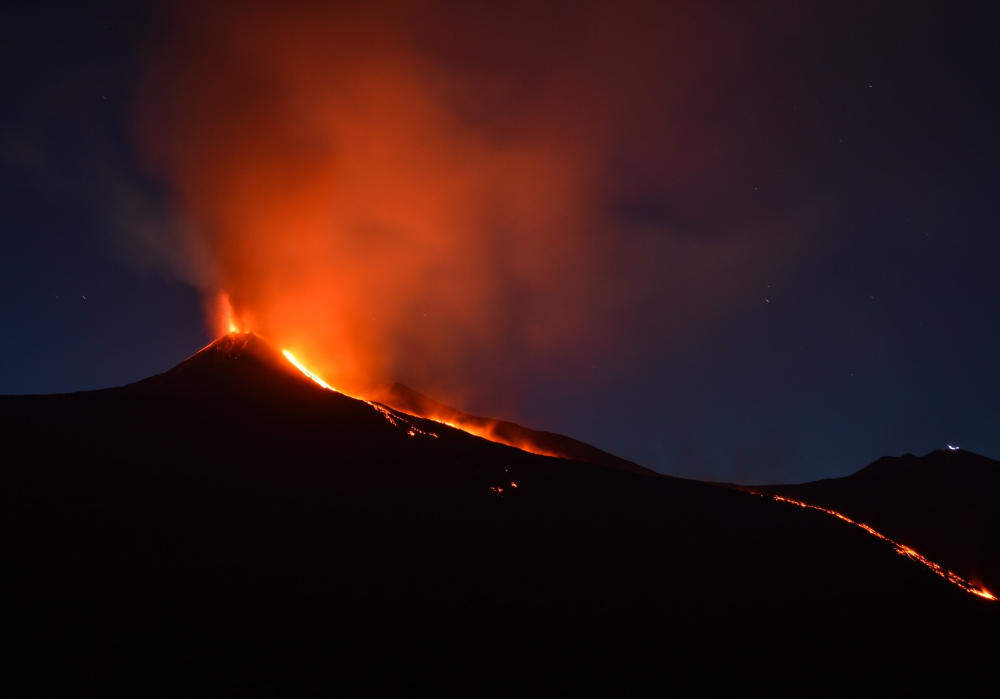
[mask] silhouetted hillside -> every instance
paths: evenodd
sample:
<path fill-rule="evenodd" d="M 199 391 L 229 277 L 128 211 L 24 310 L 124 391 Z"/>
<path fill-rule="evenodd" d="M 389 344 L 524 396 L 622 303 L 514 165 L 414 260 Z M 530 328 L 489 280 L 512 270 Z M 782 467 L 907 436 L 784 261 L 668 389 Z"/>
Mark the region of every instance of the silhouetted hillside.
<path fill-rule="evenodd" d="M 901 682 L 889 658 L 908 657 L 906 682 L 944 688 L 989 666 L 987 647 L 959 648 L 954 639 L 992 632 L 997 611 L 892 552 L 888 546 L 831 518 L 708 484 L 535 455 L 321 389 L 293 369 L 269 345 L 250 335 L 229 335 L 164 374 L 121 388 L 65 395 L 0 397 L 0 437 L 4 445 L 4 629 L 13 649 L 8 677 L 18 694 L 228 695 L 329 693 L 354 682 L 443 682 L 475 669 L 478 681 L 460 687 L 471 692 L 540 668 L 558 688 L 591 688 L 604 671 L 618 689 L 631 678 L 697 684 L 707 692 L 764 686 L 773 672 L 804 673 L 832 693 L 873 693 L 882 681 Z"/>
<path fill-rule="evenodd" d="M 852 517 L 868 523 L 889 536 L 913 546 L 942 564 L 994 591 L 1000 590 L 1000 511 L 996 503 L 1000 488 L 1000 462 L 965 450 L 953 451 L 938 450 L 920 457 L 909 454 L 899 457 L 883 457 L 850 476 L 795 485 L 765 486 L 761 490 L 782 493 L 841 511 Z"/>

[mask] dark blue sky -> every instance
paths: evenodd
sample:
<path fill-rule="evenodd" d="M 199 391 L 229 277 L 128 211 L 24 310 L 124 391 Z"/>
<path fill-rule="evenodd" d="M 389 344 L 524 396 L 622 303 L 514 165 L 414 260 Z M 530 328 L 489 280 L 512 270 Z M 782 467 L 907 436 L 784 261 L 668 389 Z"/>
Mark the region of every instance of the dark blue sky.
<path fill-rule="evenodd" d="M 840 4 L 821 11 L 778 2 L 732 17 L 722 7 L 707 20 L 704 46 L 697 36 L 676 50 L 643 55 L 630 74 L 651 83 L 635 101 L 649 116 L 603 149 L 608 201 L 626 246 L 656 235 L 656 252 L 705 248 L 708 259 L 691 256 L 684 282 L 653 282 L 614 311 L 632 328 L 626 341 L 589 354 L 585 342 L 563 348 L 583 370 L 542 372 L 533 364 L 513 399 L 472 394 L 471 412 L 512 411 L 499 416 L 573 436 L 669 474 L 746 482 L 807 480 L 851 473 L 881 455 L 928 451 L 951 443 L 994 457 L 1000 456 L 1000 323 L 997 139 L 998 55 L 994 18 L 969 5 L 906 3 Z M 120 385 L 169 368 L 210 340 L 201 291 L 168 241 L 184 217 L 171 202 L 170 185 L 140 165 L 132 122 L 147 46 L 163 31 L 155 14 L 111 3 L 35 4 L 3 10 L 0 139 L 0 217 L 3 227 L 0 263 L 0 393 L 47 393 Z M 492 72 L 518 74 L 534 53 L 509 49 L 524 37 L 491 25 L 483 56 L 469 58 L 466 45 L 441 50 L 445 61 L 483 60 Z M 677 278 L 676 260 L 644 258 L 635 275 Z M 562 28 L 555 17 L 544 17 L 534 31 L 558 39 Z M 691 96 L 680 104 L 660 96 L 668 83 Z M 496 46 L 505 46 L 516 59 L 494 62 Z M 447 29 L 450 14 L 439 6 L 439 23 Z"/>

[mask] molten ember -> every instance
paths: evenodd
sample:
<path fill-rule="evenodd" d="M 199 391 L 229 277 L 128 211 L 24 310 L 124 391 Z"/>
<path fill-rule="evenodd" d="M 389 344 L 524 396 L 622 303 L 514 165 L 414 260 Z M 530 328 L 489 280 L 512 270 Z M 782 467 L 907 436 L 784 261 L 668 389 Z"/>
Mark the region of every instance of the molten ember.
<path fill-rule="evenodd" d="M 969 593 L 990 601 L 996 601 L 997 597 L 983 586 L 978 586 L 927 558 L 913 549 L 881 533 L 869 525 L 857 521 L 835 510 L 797 500 L 780 495 L 772 495 L 774 500 L 825 513 L 857 527 L 875 537 L 892 545 L 897 553 L 923 565 L 944 579 Z M 760 495 L 758 491 L 748 490 L 751 494 Z"/>

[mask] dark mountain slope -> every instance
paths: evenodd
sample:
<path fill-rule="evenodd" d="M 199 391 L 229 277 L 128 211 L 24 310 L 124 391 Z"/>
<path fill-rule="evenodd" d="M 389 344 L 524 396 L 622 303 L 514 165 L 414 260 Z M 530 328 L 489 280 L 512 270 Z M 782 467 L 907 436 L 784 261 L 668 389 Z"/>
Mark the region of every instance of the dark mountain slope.
<path fill-rule="evenodd" d="M 823 687 L 856 693 L 863 679 L 895 677 L 889 657 L 919 659 L 910 677 L 928 687 L 985 668 L 986 648 L 958 648 L 954 639 L 985 633 L 995 626 L 995 608 L 963 593 L 867 536 L 828 517 L 712 485 L 538 456 L 326 391 L 289 369 L 278 353 L 252 336 L 228 336 L 165 374 L 121 388 L 67 395 L 0 397 L 0 438 L 5 443 L 3 625 L 15 649 L 7 681 L 20 683 L 15 693 L 178 694 L 299 694 L 352 680 L 406 679 L 413 670 L 437 680 L 456 677 L 457 667 L 505 676 L 531 662 L 566 683 L 592 686 L 592 674 L 627 659 L 633 677 L 663 677 L 733 690 L 747 682 L 746 672 L 777 663 L 816 674 Z"/>
<path fill-rule="evenodd" d="M 1000 462 L 971 452 L 961 451 L 935 451 L 924 456 L 883 457 L 858 472 L 843 478 L 822 480 L 798 485 L 763 486 L 759 490 L 783 494 L 834 509 L 867 523 L 889 536 L 914 547 L 945 566 L 995 592 L 1000 591 L 1000 510 L 996 503 L 1000 488 Z"/>

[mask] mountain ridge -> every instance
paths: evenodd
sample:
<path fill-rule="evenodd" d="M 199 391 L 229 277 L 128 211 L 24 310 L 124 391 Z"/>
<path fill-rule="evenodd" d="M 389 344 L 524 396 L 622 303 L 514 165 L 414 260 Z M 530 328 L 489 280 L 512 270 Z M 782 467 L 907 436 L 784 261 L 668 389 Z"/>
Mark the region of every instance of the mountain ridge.
<path fill-rule="evenodd" d="M 789 496 L 837 510 L 874 527 L 885 534 L 915 547 L 935 560 L 994 591 L 1000 589 L 1000 561 L 995 554 L 1000 548 L 1000 517 L 994 503 L 1000 488 L 1000 461 L 962 449 L 958 450 L 935 450 L 922 456 L 907 454 L 896 457 L 883 457 L 847 476 L 798 484 L 755 486 L 761 492 Z"/>
<path fill-rule="evenodd" d="M 906 680 L 944 689 L 990 663 L 986 647 L 958 648 L 951 639 L 982 633 L 996 625 L 996 608 L 955 588 L 871 537 L 824 515 L 700 481 L 637 474 L 601 465 L 535 455 L 413 417 L 422 434 L 388 418 L 374 406 L 318 387 L 300 374 L 268 369 L 270 361 L 232 340 L 184 367 L 118 389 L 36 397 L 0 397 L 0 438 L 12 455 L 1 467 L 6 525 L 0 532 L 6 570 L 0 607 L 5 637 L 19 651 L 12 676 L 35 694 L 52 694 L 46 683 L 67 683 L 63 693 L 147 692 L 152 683 L 162 694 L 260 692 L 296 694 L 335 689 L 358 662 L 393 668 L 416 664 L 447 673 L 457 657 L 517 672 L 523 661 L 565 654 L 578 671 L 558 681 L 586 685 L 591 674 L 578 670 L 581 656 L 604 664 L 648 637 L 656 662 L 632 665 L 637 677 L 668 674 L 671 683 L 692 681 L 738 691 L 776 655 L 801 661 L 823 678 L 873 674 L 899 682 L 892 654 L 915 664 Z M 878 655 L 845 654 L 859 639 L 882 644 Z M 790 632 L 761 644 L 761 630 L 788 624 Z M 389 653 L 386 639 L 407 639 Z"/>

